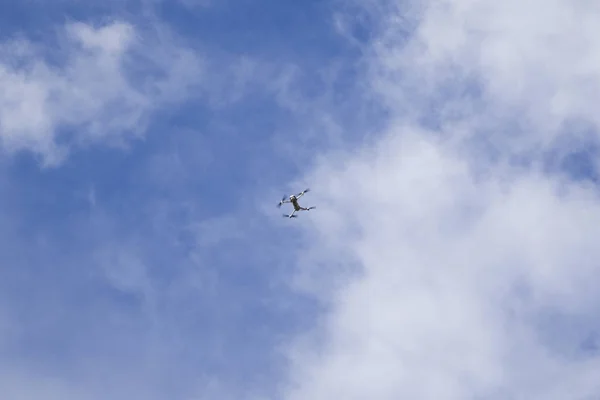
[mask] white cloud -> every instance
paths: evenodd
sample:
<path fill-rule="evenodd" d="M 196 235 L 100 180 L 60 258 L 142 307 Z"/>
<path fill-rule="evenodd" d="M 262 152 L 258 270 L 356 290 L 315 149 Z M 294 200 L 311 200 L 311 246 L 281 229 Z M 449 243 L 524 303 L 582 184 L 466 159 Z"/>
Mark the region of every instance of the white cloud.
<path fill-rule="evenodd" d="M 48 50 L 27 40 L 14 40 L 0 44 L 0 84 L 3 88 L 0 98 L 0 136 L 4 149 L 8 151 L 31 150 L 39 154 L 46 165 L 54 165 L 62 161 L 71 144 L 87 144 L 91 142 L 106 141 L 118 144 L 143 133 L 151 113 L 167 102 L 180 99 L 190 93 L 189 89 L 203 80 L 200 57 L 191 50 L 177 45 L 176 41 L 164 37 L 154 38 L 124 22 L 114 22 L 101 26 L 94 26 L 83 23 L 71 23 L 66 26 L 54 56 L 64 54 L 65 60 L 53 64 L 42 56 Z"/>
<path fill-rule="evenodd" d="M 385 20 L 385 28 L 372 49 L 379 61 L 373 67 L 373 85 L 398 112 L 422 106 L 421 101 L 432 102 L 447 94 L 449 90 L 458 88 L 454 101 L 439 105 L 447 124 L 475 107 L 479 115 L 469 115 L 470 128 L 486 129 L 486 134 L 497 145 L 510 146 L 516 149 L 530 148 L 542 144 L 550 145 L 567 122 L 577 119 L 598 125 L 600 120 L 593 106 L 600 100 L 600 46 L 595 39 L 600 33 L 600 28 L 594 22 L 600 15 L 600 8 L 595 2 L 558 0 L 521 2 L 516 0 L 497 2 L 485 0 L 440 0 L 426 2 L 416 7 L 403 6 L 408 10 L 401 13 L 390 13 Z M 520 128 L 528 131 L 526 136 L 498 130 L 498 125 L 506 124 L 506 119 L 520 117 Z M 468 95 L 476 89 L 481 89 L 481 97 L 474 100 Z M 406 30 L 415 23 L 417 28 L 407 37 Z"/>
<path fill-rule="evenodd" d="M 564 356 L 562 352 L 575 353 L 589 331 L 580 331 L 573 341 L 557 348 L 540 340 L 538 321 L 546 312 L 592 318 L 597 311 L 599 297 L 593 283 L 599 272 L 596 238 L 600 232 L 600 203 L 591 193 L 580 187 L 569 187 L 569 193 L 560 197 L 551 182 L 538 175 L 522 176 L 503 185 L 497 177 L 480 184 L 474 183 L 466 164 L 443 147 L 413 138 L 388 142 L 380 153 L 352 163 L 327 178 L 317 171 L 313 182 L 321 194 L 312 201 L 319 205 L 319 215 L 311 218 L 319 234 L 315 252 L 334 263 L 339 254 L 359 261 L 363 272 L 343 289 L 330 292 L 333 309 L 323 328 L 327 338 L 325 347 L 313 353 L 304 349 L 292 358 L 297 363 L 294 377 L 300 381 L 300 391 L 289 395 L 288 399 L 341 397 L 352 399 L 375 397 L 381 399 L 410 398 L 457 399 L 493 396 L 497 389 L 499 398 L 510 392 L 520 398 L 565 398 L 565 390 L 579 390 L 589 396 L 599 389 L 595 380 L 584 386 L 574 383 L 583 374 L 600 373 L 600 365 Z M 334 273 L 316 268 L 311 272 L 317 282 L 324 278 L 321 274 Z M 344 217 L 348 223 L 329 224 Z M 559 333 L 563 326 L 550 327 Z"/>
<path fill-rule="evenodd" d="M 307 247 L 299 266 L 300 283 L 330 306 L 317 327 L 290 347 L 291 371 L 285 399 L 447 399 L 504 398 L 589 399 L 600 393 L 600 359 L 595 352 L 582 350 L 582 343 L 596 334 L 599 296 L 594 284 L 600 274 L 600 251 L 596 244 L 600 231 L 600 202 L 595 187 L 546 175 L 536 168 L 517 168 L 504 161 L 493 166 L 485 154 L 476 154 L 465 139 L 482 138 L 493 142 L 505 161 L 520 150 L 554 144 L 558 134 L 566 135 L 562 125 L 574 118 L 583 119 L 597 128 L 600 121 L 593 109 L 600 83 L 600 48 L 593 38 L 600 35 L 600 28 L 590 23 L 600 12 L 594 3 L 562 1 L 538 2 L 453 0 L 431 1 L 412 9 L 405 3 L 394 3 L 402 13 L 381 16 L 382 30 L 368 61 L 372 88 L 391 111 L 389 128 L 383 133 L 377 146 L 342 156 L 327 157 L 301 182 L 309 182 L 318 212 L 305 221 Z M 432 132 L 419 127 L 417 118 L 424 116 L 439 122 Z M 479 84 L 483 96 L 467 96 L 472 82 Z M 412 21 L 418 24 L 410 36 L 400 35 Z M 360 267 L 349 272 L 337 271 L 341 267 Z M 511 135 L 510 127 L 523 128 Z"/>

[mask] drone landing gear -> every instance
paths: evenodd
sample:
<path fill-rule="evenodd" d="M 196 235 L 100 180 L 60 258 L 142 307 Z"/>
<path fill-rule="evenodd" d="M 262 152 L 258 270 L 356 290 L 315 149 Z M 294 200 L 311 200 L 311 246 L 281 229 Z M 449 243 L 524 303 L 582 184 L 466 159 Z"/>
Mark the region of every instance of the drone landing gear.
<path fill-rule="evenodd" d="M 297 218 L 297 215 L 293 214 L 283 214 L 283 217 L 292 218 Z"/>

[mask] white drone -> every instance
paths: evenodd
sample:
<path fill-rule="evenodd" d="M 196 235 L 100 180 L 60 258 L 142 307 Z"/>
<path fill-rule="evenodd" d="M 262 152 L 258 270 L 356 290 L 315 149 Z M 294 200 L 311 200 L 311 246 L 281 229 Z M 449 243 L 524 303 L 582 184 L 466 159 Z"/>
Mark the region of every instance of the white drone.
<path fill-rule="evenodd" d="M 317 207 L 312 206 L 307 208 L 299 206 L 298 199 L 310 190 L 308 188 L 303 191 L 295 195 L 288 196 L 283 196 L 282 200 L 278 203 L 277 207 L 281 207 L 282 204 L 286 203 L 290 203 L 293 205 L 294 209 L 291 214 L 285 214 L 282 216 L 289 218 L 295 218 L 298 216 L 294 214 L 299 211 L 308 211 Z"/>

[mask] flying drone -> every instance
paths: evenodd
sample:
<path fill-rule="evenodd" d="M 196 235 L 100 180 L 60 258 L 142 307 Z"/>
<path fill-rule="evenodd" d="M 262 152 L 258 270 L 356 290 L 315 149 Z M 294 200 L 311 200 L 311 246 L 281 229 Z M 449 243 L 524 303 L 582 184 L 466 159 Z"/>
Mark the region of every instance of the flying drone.
<path fill-rule="evenodd" d="M 290 214 L 285 214 L 282 216 L 289 218 L 295 218 L 298 216 L 294 214 L 299 211 L 308 211 L 317 207 L 312 206 L 307 208 L 299 206 L 298 199 L 311 190 L 308 188 L 303 191 L 295 195 L 288 196 L 284 196 L 278 204 L 277 207 L 281 207 L 285 203 L 291 203 L 294 209 Z"/>

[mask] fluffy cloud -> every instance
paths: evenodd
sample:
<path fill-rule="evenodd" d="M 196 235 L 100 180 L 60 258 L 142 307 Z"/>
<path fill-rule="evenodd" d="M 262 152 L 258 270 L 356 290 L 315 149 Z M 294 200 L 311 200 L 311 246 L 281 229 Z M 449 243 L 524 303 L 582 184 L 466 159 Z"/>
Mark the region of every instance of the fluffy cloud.
<path fill-rule="evenodd" d="M 307 245 L 299 269 L 299 283 L 328 304 L 328 311 L 317 327 L 290 347 L 291 371 L 285 399 L 373 398 L 458 399 L 493 398 L 588 399 L 600 392 L 600 360 L 594 350 L 598 325 L 595 319 L 600 298 L 593 283 L 599 275 L 600 202 L 594 186 L 543 172 L 543 152 L 574 140 L 573 120 L 585 122 L 596 133 L 600 121 L 593 109 L 600 84 L 600 46 L 592 39 L 600 34 L 600 28 L 590 23 L 600 12 L 595 3 L 562 1 L 538 2 L 452 0 L 421 3 L 386 2 L 387 15 L 377 15 L 382 28 L 366 53 L 371 93 L 375 93 L 390 112 L 389 125 L 376 145 L 344 156 L 327 157 L 303 180 L 315 188 L 312 200 L 320 211 L 305 228 Z M 533 167 L 516 166 L 510 161 L 525 150 Z M 562 147 L 557 150 L 565 154 L 573 149 Z M 494 146 L 479 146 L 483 140 Z"/>
<path fill-rule="evenodd" d="M 119 21 L 100 26 L 94 26 L 83 23 L 69 23 L 61 34 L 54 52 L 48 57 L 46 47 L 24 39 L 6 41 L 0 45 L 0 83 L 3 89 L 0 99 L 0 136 L 4 149 L 8 151 L 31 150 L 38 154 L 46 165 L 57 165 L 67 153 L 70 145 L 102 141 L 118 144 L 143 133 L 149 117 L 159 106 L 186 96 L 190 87 L 197 85 L 202 77 L 201 60 L 192 50 L 179 46 L 170 38 L 155 38 L 127 23 Z"/>
<path fill-rule="evenodd" d="M 356 262 L 362 269 L 339 291 L 341 277 L 334 271 L 303 265 L 304 272 L 320 284 L 324 273 L 333 286 L 329 288 L 332 311 L 322 328 L 318 350 L 300 347 L 294 357 L 300 390 L 287 398 L 374 397 L 385 399 L 404 397 L 446 399 L 513 395 L 519 398 L 564 398 L 580 391 L 588 395 L 595 393 L 597 380 L 581 386 L 581 374 L 600 373 L 598 362 L 589 362 L 579 348 L 596 327 L 585 318 L 595 315 L 599 298 L 592 282 L 599 272 L 595 239 L 600 232 L 600 206 L 596 197 L 584 189 L 573 185 L 561 196 L 557 187 L 541 175 L 529 174 L 505 181 L 494 177 L 477 184 L 467 164 L 446 148 L 411 135 L 400 140 L 388 139 L 379 151 L 325 175 L 317 171 L 314 184 L 322 193 L 314 202 L 319 205 L 319 218 L 314 219 L 320 245 L 311 251 L 335 264 L 339 254 Z M 543 336 L 568 329 L 560 320 L 570 315 L 570 323 L 578 323 L 577 333 L 566 342 L 553 342 Z M 555 318 L 556 324 L 550 324 L 551 333 L 543 329 L 544 318 Z M 548 383 L 557 374 L 562 377 L 553 385 Z M 392 130 L 393 138 L 402 133 Z M 348 187 L 355 189 L 348 198 Z"/>
<path fill-rule="evenodd" d="M 417 114 L 430 113 L 431 107 L 423 107 L 423 102 L 439 111 L 441 122 L 448 124 L 466 116 L 470 135 L 481 129 L 495 145 L 519 150 L 528 149 L 541 144 L 552 145 L 559 134 L 564 133 L 565 125 L 576 120 L 598 125 L 600 120 L 592 105 L 598 102 L 600 79 L 600 46 L 594 38 L 600 34 L 600 28 L 592 22 L 600 15 L 598 4 L 584 1 L 570 2 L 561 0 L 522 2 L 511 0 L 502 2 L 454 0 L 438 0 L 418 4 L 389 2 L 399 10 L 391 13 L 383 20 L 383 30 L 372 48 L 376 61 L 372 66 L 373 86 L 396 111 L 410 109 Z M 509 121 L 515 124 L 509 131 L 505 128 Z M 510 132 L 525 130 L 526 136 Z"/>

